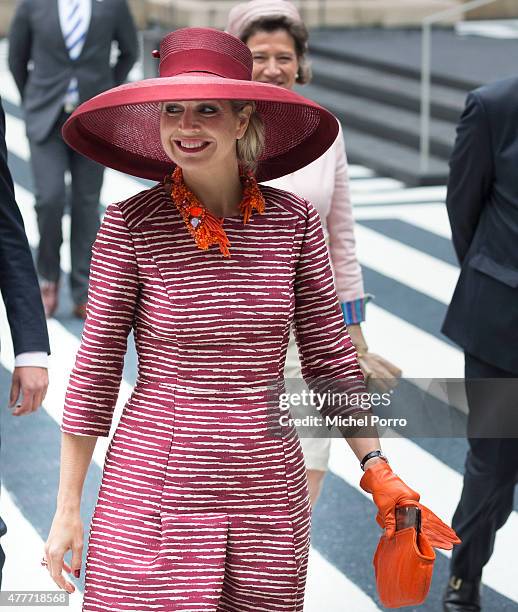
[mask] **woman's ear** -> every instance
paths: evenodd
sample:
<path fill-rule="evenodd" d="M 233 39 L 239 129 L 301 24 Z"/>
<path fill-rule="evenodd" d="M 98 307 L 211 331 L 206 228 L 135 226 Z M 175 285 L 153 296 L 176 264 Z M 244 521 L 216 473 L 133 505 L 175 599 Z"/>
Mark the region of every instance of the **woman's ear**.
<path fill-rule="evenodd" d="M 246 132 L 250 119 L 253 109 L 252 105 L 246 104 L 238 113 L 238 117 L 239 121 L 238 128 L 237 139 L 241 139 Z"/>

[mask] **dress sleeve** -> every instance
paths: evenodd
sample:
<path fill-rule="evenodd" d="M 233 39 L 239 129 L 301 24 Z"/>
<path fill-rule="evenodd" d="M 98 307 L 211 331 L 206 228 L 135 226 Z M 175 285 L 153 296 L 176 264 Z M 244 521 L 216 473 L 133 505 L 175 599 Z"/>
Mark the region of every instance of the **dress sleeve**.
<path fill-rule="evenodd" d="M 329 237 L 329 248 L 330 256 L 333 266 L 338 297 L 341 303 L 349 303 L 364 299 L 365 295 L 361 268 L 356 255 L 356 245 L 354 231 L 354 221 L 350 191 L 348 169 L 343 133 L 341 129 L 333 146 L 335 153 L 335 168 L 333 193 L 330 208 L 326 220 L 326 224 Z M 349 322 L 359 322 L 351 317 Z"/>
<path fill-rule="evenodd" d="M 319 215 L 311 204 L 307 203 L 307 217 L 299 235 L 300 243 L 295 281 L 295 334 L 300 356 L 302 375 L 308 387 L 316 393 L 324 393 L 343 394 L 346 403 L 328 404 L 322 407 L 323 417 L 339 415 L 344 416 L 360 412 L 364 410 L 357 402 L 358 394 L 366 393 L 364 378 L 358 363 L 356 351 L 347 331 L 342 312 L 337 296 L 330 262 Z"/>
<path fill-rule="evenodd" d="M 122 376 L 124 358 L 127 348 L 127 338 L 132 327 L 139 288 L 136 258 L 131 235 L 118 205 L 113 203 L 107 210 L 93 247 L 90 274 L 87 315 L 80 345 L 67 389 L 61 431 L 79 435 L 108 436 Z"/>

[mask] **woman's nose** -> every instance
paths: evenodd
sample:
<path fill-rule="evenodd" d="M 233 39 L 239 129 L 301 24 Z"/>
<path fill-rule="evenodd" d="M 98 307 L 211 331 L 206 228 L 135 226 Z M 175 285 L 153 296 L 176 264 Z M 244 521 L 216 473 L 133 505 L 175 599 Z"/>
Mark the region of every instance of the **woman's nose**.
<path fill-rule="evenodd" d="M 277 60 L 273 57 L 272 57 L 268 59 L 268 60 L 265 67 L 265 73 L 269 75 L 275 75 L 279 74 L 280 70 Z"/>
<path fill-rule="evenodd" d="M 190 109 L 186 108 L 182 114 L 180 120 L 180 128 L 184 130 L 194 130 L 198 128 L 198 125 L 195 116 L 194 112 Z"/>

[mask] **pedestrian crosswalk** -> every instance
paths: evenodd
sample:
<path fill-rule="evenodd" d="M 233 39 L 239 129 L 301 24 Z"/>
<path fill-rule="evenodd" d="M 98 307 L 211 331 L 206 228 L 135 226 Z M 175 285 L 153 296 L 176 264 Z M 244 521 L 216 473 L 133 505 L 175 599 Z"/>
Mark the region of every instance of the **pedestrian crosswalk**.
<path fill-rule="evenodd" d="M 374 294 L 374 302 L 368 305 L 365 333 L 371 349 L 399 365 L 408 379 L 463 377 L 463 353 L 440 334 L 440 324 L 459 272 L 451 248 L 447 215 L 444 206 L 445 186 L 410 188 L 396 180 L 377 176 L 367 168 L 351 165 L 350 170 L 352 196 L 355 210 L 357 248 L 368 292 Z M 68 376 L 80 340 L 81 324 L 70 316 L 71 303 L 64 286 L 65 296 L 55 318 L 48 322 L 53 352 L 50 361 L 50 388 L 42 409 L 32 416 L 15 419 L 2 409 L 2 467 L 3 489 L 0 508 L 9 530 L 3 541 L 8 559 L 4 570 L 4 590 L 53 589 L 53 583 L 38 564 L 53 515 L 59 463 L 59 423 Z M 375 513 L 371 499 L 359 488 L 360 468 L 343 440 L 335 439 L 332 445 L 330 470 L 313 517 L 313 535 L 306 603 L 306 612 L 373 612 L 383 609 L 375 595 L 372 556 L 380 533 L 374 519 Z M 460 438 L 411 440 L 389 436 L 382 442 L 395 470 L 422 495 L 422 501 L 450 522 L 460 494 L 466 442 Z M 38 240 L 28 148 L 17 92 L 6 68 L 0 42 L 0 91 L 7 114 L 7 140 L 18 203 L 22 211 L 30 244 L 35 247 Z M 506 612 L 518 609 L 518 587 L 513 546 L 518 537 L 518 516 L 516 508 L 506 526 L 498 533 L 495 552 L 484 573 L 484 609 Z M 144 182 L 107 169 L 101 197 L 103 206 L 123 199 L 146 187 Z M 95 500 L 108 440 L 99 438 L 85 488 L 82 516 L 86 527 Z M 14 363 L 5 316 L 0 305 L 0 336 L 3 344 L 0 359 L 0 404 L 6 404 L 10 374 Z M 420 609 L 432 612 L 440 609 L 440 596 L 448 574 L 448 554 L 439 553 L 430 597 Z M 135 350 L 130 342 L 114 424 L 130 392 L 136 375 Z M 67 248 L 69 218 L 65 217 L 62 265 L 65 275 L 70 269 Z M 70 610 L 79 610 L 83 580 L 75 581 L 78 591 L 71 598 Z"/>

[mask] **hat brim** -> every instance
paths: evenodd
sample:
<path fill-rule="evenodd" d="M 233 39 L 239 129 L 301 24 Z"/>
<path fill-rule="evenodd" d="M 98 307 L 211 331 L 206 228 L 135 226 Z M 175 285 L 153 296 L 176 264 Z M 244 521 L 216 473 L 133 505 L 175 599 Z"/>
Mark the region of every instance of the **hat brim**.
<path fill-rule="evenodd" d="M 134 176 L 161 181 L 175 165 L 162 149 L 160 137 L 160 103 L 165 101 L 200 100 L 248 100 L 256 102 L 256 108 L 263 121 L 265 129 L 265 145 L 256 173 L 258 181 L 267 181 L 293 172 L 307 165 L 318 158 L 332 145 L 338 134 L 338 121 L 328 110 L 294 92 L 278 86 L 250 81 L 229 79 L 215 76 L 183 76 L 159 77 L 122 85 L 102 93 L 80 105 L 66 122 L 62 131 L 65 141 L 78 152 L 106 166 Z"/>

